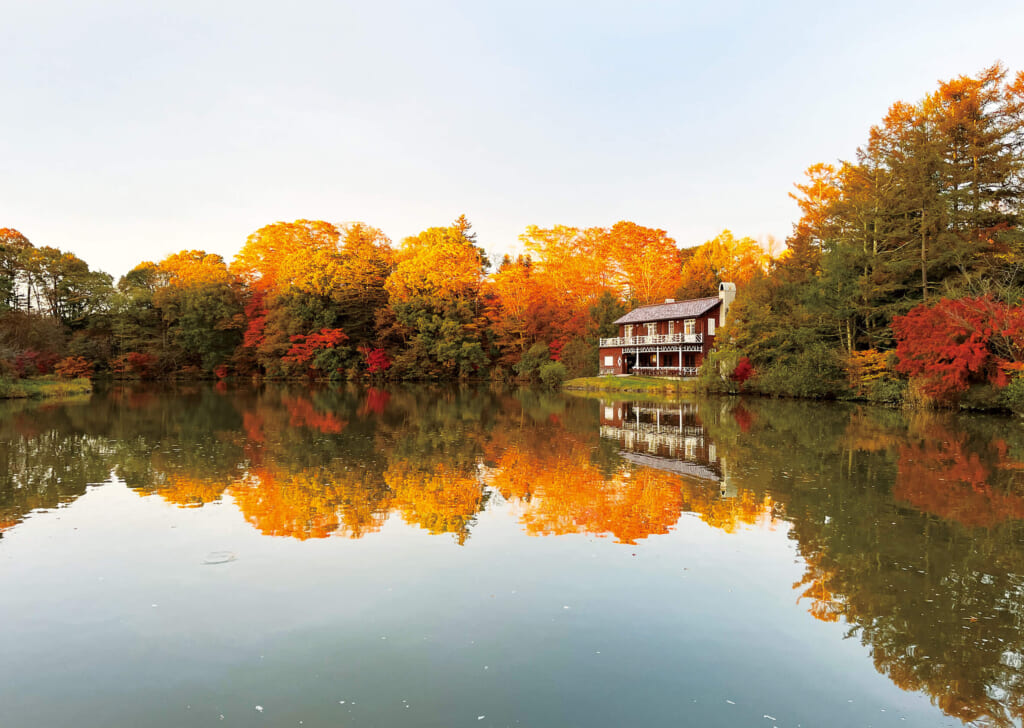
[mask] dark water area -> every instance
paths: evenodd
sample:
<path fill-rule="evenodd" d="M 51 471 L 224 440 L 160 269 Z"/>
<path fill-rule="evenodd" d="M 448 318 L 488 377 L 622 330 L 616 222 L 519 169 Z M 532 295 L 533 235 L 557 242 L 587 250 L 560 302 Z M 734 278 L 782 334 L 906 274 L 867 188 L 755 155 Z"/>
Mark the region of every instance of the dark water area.
<path fill-rule="evenodd" d="M 728 399 L 638 403 L 485 388 L 120 388 L 68 403 L 0 403 L 0 726 L 1006 726 L 1021 725 L 1024 706 L 1024 424 L 1013 418 L 898 412 L 852 405 Z"/>

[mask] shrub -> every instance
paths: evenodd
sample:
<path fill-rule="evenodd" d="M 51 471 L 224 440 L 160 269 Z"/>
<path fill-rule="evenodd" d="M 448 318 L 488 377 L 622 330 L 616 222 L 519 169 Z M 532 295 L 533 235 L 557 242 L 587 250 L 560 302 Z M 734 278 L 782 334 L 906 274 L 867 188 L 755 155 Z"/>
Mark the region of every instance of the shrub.
<path fill-rule="evenodd" d="M 54 365 L 59 359 L 58 355 L 51 352 L 43 352 L 33 349 L 26 349 L 17 354 L 14 360 L 14 365 L 17 375 L 21 378 L 50 373 Z"/>
<path fill-rule="evenodd" d="M 893 406 L 899 406 L 904 402 L 908 385 L 906 381 L 889 377 L 883 377 L 872 382 L 867 388 L 866 396 L 868 400 L 875 403 Z"/>
<path fill-rule="evenodd" d="M 560 350 L 560 361 L 566 366 L 569 376 L 576 377 L 583 377 L 596 376 L 598 372 L 598 348 L 579 336 L 568 341 Z"/>
<path fill-rule="evenodd" d="M 998 390 L 989 383 L 972 384 L 968 389 L 959 395 L 959 404 L 962 409 L 984 411 L 1002 409 L 1003 403 L 1002 390 Z"/>
<path fill-rule="evenodd" d="M 848 393 L 847 374 L 838 352 L 824 344 L 814 344 L 799 352 L 788 356 L 775 362 L 766 368 L 754 381 L 758 390 L 766 394 L 778 396 L 816 398 L 834 398 Z"/>
<path fill-rule="evenodd" d="M 1008 382 L 1008 371 L 1021 366 L 1020 352 L 1024 342 L 1024 307 L 1007 305 L 989 296 L 975 298 L 941 299 L 933 305 L 922 304 L 913 308 L 904 316 L 894 318 L 892 326 L 897 343 L 898 371 L 921 381 L 925 393 L 931 397 L 951 403 L 972 384 L 984 382 L 1003 388 Z"/>
<path fill-rule="evenodd" d="M 560 362 L 549 362 L 540 366 L 539 371 L 539 377 L 543 385 L 550 389 L 559 389 L 567 376 L 567 371 L 565 366 Z"/>
<path fill-rule="evenodd" d="M 385 372 L 391 367 L 392 361 L 390 357 L 384 349 L 378 348 L 366 349 L 362 350 L 364 354 L 368 373 L 372 375 Z"/>
<path fill-rule="evenodd" d="M 735 394 L 739 392 L 741 383 L 734 379 L 733 375 L 742 357 L 736 349 L 730 346 L 720 346 L 712 350 L 705 359 L 698 373 L 697 385 L 700 390 L 715 393 L 724 393 Z"/>
<path fill-rule="evenodd" d="M 754 374 L 754 369 L 748 357 L 743 356 L 738 361 L 729 378 L 741 386 Z"/>
<path fill-rule="evenodd" d="M 536 380 L 539 375 L 539 370 L 545 363 L 549 361 L 549 347 L 543 342 L 537 342 L 531 346 L 529 350 L 523 355 L 520 361 L 513 366 L 515 373 L 521 378 Z"/>
<path fill-rule="evenodd" d="M 1015 413 L 1020 414 L 1024 414 L 1024 375 L 1019 374 L 1013 378 L 1005 388 L 1001 391 L 1001 404 Z"/>
<path fill-rule="evenodd" d="M 887 377 L 890 370 L 890 358 L 889 353 L 872 349 L 852 352 L 848 355 L 846 363 L 850 387 L 854 396 L 872 399 L 871 394 L 876 383 Z"/>
<path fill-rule="evenodd" d="M 93 374 L 93 368 L 91 363 L 81 356 L 65 357 L 54 366 L 54 371 L 57 376 L 62 379 L 91 378 Z"/>
<path fill-rule="evenodd" d="M 138 352 L 130 352 L 111 360 L 111 371 L 116 375 L 127 377 L 135 377 L 144 379 L 151 378 L 155 375 L 155 366 L 157 359 L 154 355 Z"/>

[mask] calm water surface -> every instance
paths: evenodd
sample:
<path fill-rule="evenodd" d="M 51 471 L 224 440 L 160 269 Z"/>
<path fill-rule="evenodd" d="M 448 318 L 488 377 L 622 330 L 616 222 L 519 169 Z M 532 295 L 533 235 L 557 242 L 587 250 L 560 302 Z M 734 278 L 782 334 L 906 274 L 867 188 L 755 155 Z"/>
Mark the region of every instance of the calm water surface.
<path fill-rule="evenodd" d="M 76 403 L 0 406 L 0 726 L 860 726 L 1019 725 L 1024 711 L 1024 429 L 1017 419 L 913 415 L 863 407 L 767 401 L 716 400 L 653 404 L 481 389 L 196 389 L 119 389 Z"/>

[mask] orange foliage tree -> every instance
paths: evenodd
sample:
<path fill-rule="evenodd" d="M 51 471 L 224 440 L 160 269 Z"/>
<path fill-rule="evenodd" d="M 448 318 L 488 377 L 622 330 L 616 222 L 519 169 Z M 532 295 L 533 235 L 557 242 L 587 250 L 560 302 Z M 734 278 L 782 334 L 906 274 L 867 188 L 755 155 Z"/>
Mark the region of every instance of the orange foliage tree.
<path fill-rule="evenodd" d="M 765 271 L 770 259 L 765 250 L 752 238 L 746 237 L 737 239 L 729 230 L 724 230 L 719 235 L 699 246 L 690 253 L 683 264 L 680 294 L 682 298 L 694 298 L 717 295 L 718 284 L 724 281 L 734 283 L 739 287 L 745 287 L 756 274 Z"/>

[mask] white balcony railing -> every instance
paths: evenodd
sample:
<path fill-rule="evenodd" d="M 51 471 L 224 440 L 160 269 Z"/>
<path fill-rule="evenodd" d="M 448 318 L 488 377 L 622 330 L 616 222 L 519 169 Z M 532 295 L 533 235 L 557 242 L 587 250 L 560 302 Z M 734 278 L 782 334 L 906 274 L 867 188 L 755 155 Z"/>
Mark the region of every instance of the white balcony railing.
<path fill-rule="evenodd" d="M 655 376 L 688 377 L 694 377 L 698 375 L 699 368 L 695 367 L 666 367 L 644 366 L 635 366 L 630 370 L 634 374 L 643 374 Z"/>
<path fill-rule="evenodd" d="M 599 343 L 600 347 L 642 346 L 660 344 L 676 344 L 703 343 L 703 333 L 686 334 L 680 333 L 673 334 L 623 337 L 601 338 Z"/>

